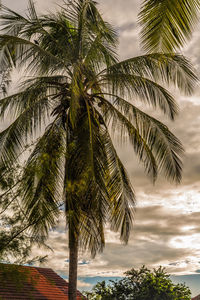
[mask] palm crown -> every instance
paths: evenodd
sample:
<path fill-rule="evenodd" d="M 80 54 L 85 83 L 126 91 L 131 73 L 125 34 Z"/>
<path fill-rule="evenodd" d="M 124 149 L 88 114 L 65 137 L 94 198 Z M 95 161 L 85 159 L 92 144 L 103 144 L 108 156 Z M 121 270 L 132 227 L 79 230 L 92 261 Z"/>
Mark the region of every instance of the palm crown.
<path fill-rule="evenodd" d="M 64 204 L 70 239 L 78 238 L 81 247 L 90 249 L 93 256 L 104 247 L 104 225 L 109 221 L 113 230 L 120 231 L 121 240 L 127 243 L 133 222 L 135 202 L 134 193 L 124 167 L 114 147 L 110 133 L 119 134 L 122 141 L 128 138 L 148 174 L 155 180 L 159 171 L 164 172 L 166 178 L 179 182 L 181 178 L 181 162 L 180 157 L 183 151 L 182 145 L 164 124 L 139 109 L 136 105 L 139 101 L 159 109 L 173 120 L 178 110 L 176 102 L 170 93 L 159 84 L 162 83 L 175 86 L 185 93 L 191 94 L 196 77 L 189 62 L 182 55 L 154 53 L 119 61 L 116 53 L 118 38 L 112 26 L 104 21 L 98 11 L 95 2 L 91 0 L 79 0 L 72 2 L 68 2 L 55 14 L 37 16 L 32 0 L 29 4 L 29 14 L 24 17 L 4 7 L 1 15 L 2 33 L 0 37 L 1 61 L 2 70 L 8 72 L 16 66 L 28 71 L 29 77 L 24 80 L 17 93 L 5 97 L 0 100 L 1 118 L 8 112 L 13 118 L 12 124 L 0 133 L 0 163 L 9 168 L 16 160 L 20 159 L 20 154 L 31 140 L 36 141 L 24 167 L 22 201 L 27 220 L 33 233 L 47 235 L 50 228 L 55 226 Z"/>

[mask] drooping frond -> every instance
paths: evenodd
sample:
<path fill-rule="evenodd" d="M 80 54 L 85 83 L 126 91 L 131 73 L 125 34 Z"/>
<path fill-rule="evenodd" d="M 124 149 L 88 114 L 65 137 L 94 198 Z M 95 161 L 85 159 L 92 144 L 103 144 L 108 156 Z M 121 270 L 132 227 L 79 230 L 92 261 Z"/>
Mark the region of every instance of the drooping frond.
<path fill-rule="evenodd" d="M 63 63 L 65 66 L 65 61 L 64 61 L 58 57 L 55 56 L 38 45 L 32 42 L 21 37 L 9 35 L 4 34 L 6 35 L 0 35 L 0 52 L 6 46 L 8 46 L 15 51 L 16 55 L 16 59 L 19 63 L 19 66 L 26 66 L 26 68 L 28 64 L 29 71 L 35 72 L 38 68 L 42 73 L 47 70 L 47 66 L 49 66 L 49 72 L 52 72 L 50 68 L 53 68 L 54 72 L 56 68 L 58 68 L 63 67 Z M 5 55 L 3 59 L 6 59 Z M 45 67 L 46 64 L 46 69 Z"/>
<path fill-rule="evenodd" d="M 29 106 L 17 117 L 15 121 L 11 123 L 8 127 L 0 133 L 0 162 L 8 166 L 12 166 L 13 161 L 15 161 L 19 154 L 30 141 L 34 134 L 36 134 L 43 124 L 44 126 L 45 119 L 48 115 L 49 104 L 48 100 L 45 96 L 44 98 L 40 98 Z"/>
<path fill-rule="evenodd" d="M 128 119 L 131 123 L 136 124 L 140 135 L 141 135 L 150 149 L 154 157 L 159 170 L 163 172 L 167 178 L 175 181 L 180 182 L 181 178 L 182 168 L 181 157 L 183 154 L 183 147 L 181 143 L 170 131 L 163 123 L 145 113 L 127 101 L 121 98 L 117 97 L 114 102 L 114 106 L 122 112 Z"/>
<path fill-rule="evenodd" d="M 102 101 L 106 108 L 105 119 L 109 125 L 111 123 L 112 134 L 120 134 L 120 140 L 123 142 L 128 138 L 133 147 L 134 150 L 140 161 L 143 163 L 147 173 L 150 174 L 154 181 L 157 176 L 157 163 L 151 149 L 144 137 L 140 134 L 137 123 L 135 124 L 128 119 L 126 115 L 121 112 L 112 104 L 104 98 Z"/>
<path fill-rule="evenodd" d="M 109 210 L 108 212 L 110 225 L 112 230 L 116 231 L 120 231 L 120 238 L 122 242 L 127 243 L 129 238 L 130 232 L 133 226 L 136 201 L 134 192 L 126 171 L 120 159 L 117 154 L 113 144 L 107 128 L 106 129 L 104 135 L 105 146 L 107 157 L 109 164 L 109 172 L 107 176 L 107 187 L 109 195 Z"/>
<path fill-rule="evenodd" d="M 30 20 L 7 7 L 3 5 L 1 5 L 1 9 L 0 18 L 2 27 L 2 31 L 5 32 L 10 35 L 15 35 L 16 37 L 25 26 L 30 24 Z"/>
<path fill-rule="evenodd" d="M 113 209 L 111 212 L 111 230 L 120 231 L 120 237 L 121 241 L 127 244 L 129 239 L 130 233 L 134 223 L 134 216 L 136 201 L 134 193 L 129 179 L 126 171 L 122 163 L 118 157 L 117 156 L 118 168 L 121 179 L 121 186 L 122 192 L 120 196 L 117 200 L 118 201 L 114 201 Z"/>
<path fill-rule="evenodd" d="M 161 82 L 165 83 L 169 86 L 173 85 L 179 88 L 183 93 L 190 94 L 193 90 L 194 86 L 197 81 L 198 80 L 193 67 L 189 61 L 183 56 L 178 54 L 164 53 L 166 54 L 158 53 L 154 53 L 150 54 L 144 55 L 125 60 L 113 65 L 104 71 L 106 72 L 115 74 L 116 73 L 121 73 L 130 74 L 134 75 L 148 78 L 156 82 Z"/>
<path fill-rule="evenodd" d="M 123 97 L 127 95 L 130 97 L 133 95 L 136 96 L 136 100 L 140 99 L 139 100 L 143 102 L 156 108 L 159 107 L 163 113 L 167 114 L 172 120 L 177 113 L 177 105 L 174 98 L 172 96 L 167 90 L 157 83 L 147 78 L 136 75 L 129 74 L 125 73 L 114 73 L 112 74 L 106 74 L 102 76 L 102 82 L 110 94 L 118 95 Z"/>
<path fill-rule="evenodd" d="M 4 118 L 6 114 L 9 114 L 9 117 L 13 117 L 14 118 L 19 117 L 20 114 L 25 110 L 34 105 L 40 99 L 45 99 L 43 98 L 50 99 L 55 94 L 56 86 L 58 91 L 58 86 L 49 85 L 45 84 L 42 83 L 42 77 L 41 80 L 33 80 L 24 81 L 22 85 L 24 86 L 22 87 L 26 87 L 25 91 L 24 89 L 20 92 L 11 95 L 4 98 L 0 99 L 0 118 Z M 49 99 L 49 109 L 51 105 L 50 100 Z M 28 85 L 27 85 L 28 83 L 33 83 Z M 49 80 L 50 82 L 50 77 Z"/>
<path fill-rule="evenodd" d="M 63 205 L 63 188 L 64 176 L 65 154 L 65 145 L 66 139 L 64 130 L 60 128 L 58 122 L 55 122 L 49 126 L 44 135 L 40 138 L 26 164 L 22 180 L 23 193 L 22 198 L 22 203 L 26 214 L 26 218 L 30 224 L 33 223 L 30 230 L 36 234 L 47 236 L 49 228 L 53 228 L 57 223 L 61 205 Z"/>
<path fill-rule="evenodd" d="M 144 0 L 142 4 L 141 10 L 139 14 L 139 22 L 142 27 L 141 36 L 142 44 L 145 51 L 150 52 L 155 52 L 159 51 L 166 52 L 171 52 L 176 50 L 183 46 L 185 43 L 191 36 L 194 26 L 198 19 L 198 14 L 200 7 L 200 0 Z"/>
<path fill-rule="evenodd" d="M 105 233 L 104 235 L 105 220 L 103 216 L 103 211 L 99 210 L 99 214 L 96 214 L 91 211 L 90 214 L 83 214 L 81 219 L 80 230 L 81 234 L 80 239 L 80 247 L 83 249 L 89 249 L 93 258 L 98 252 L 102 252 L 105 245 Z"/>

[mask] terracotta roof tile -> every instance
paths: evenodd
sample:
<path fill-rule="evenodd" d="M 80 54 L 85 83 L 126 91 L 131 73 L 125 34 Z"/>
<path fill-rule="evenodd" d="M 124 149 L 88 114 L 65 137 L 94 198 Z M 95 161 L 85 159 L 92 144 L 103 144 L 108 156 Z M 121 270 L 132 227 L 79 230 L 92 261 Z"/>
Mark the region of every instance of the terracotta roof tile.
<path fill-rule="evenodd" d="M 197 296 L 191 299 L 194 300 L 200 300 L 200 295 Z"/>
<path fill-rule="evenodd" d="M 25 266 L 20 266 L 4 264 L 0 264 L 0 299 L 5 300 L 15 300 L 22 299 L 39 300 L 37 299 L 46 300 L 53 300 L 68 299 L 68 283 L 54 272 L 52 269 L 46 268 L 31 267 Z M 81 293 L 77 290 L 77 300 L 81 300 L 84 299 Z"/>

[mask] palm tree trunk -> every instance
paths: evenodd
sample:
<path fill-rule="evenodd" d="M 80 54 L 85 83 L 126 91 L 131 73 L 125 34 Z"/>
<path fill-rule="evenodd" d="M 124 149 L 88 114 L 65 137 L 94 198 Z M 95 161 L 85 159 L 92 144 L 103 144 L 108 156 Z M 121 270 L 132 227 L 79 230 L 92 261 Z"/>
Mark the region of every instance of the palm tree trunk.
<path fill-rule="evenodd" d="M 76 300 L 77 284 L 77 277 L 78 259 L 78 238 L 76 234 L 70 234 L 69 232 L 69 285 L 68 294 L 69 300 Z"/>

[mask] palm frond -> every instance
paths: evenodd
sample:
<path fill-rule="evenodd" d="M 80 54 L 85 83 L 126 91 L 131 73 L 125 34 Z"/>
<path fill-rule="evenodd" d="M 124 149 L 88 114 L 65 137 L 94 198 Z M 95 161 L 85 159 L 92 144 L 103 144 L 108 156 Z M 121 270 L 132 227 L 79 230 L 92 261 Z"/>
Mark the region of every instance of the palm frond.
<path fill-rule="evenodd" d="M 88 66 L 97 72 L 99 72 L 102 70 L 102 66 L 111 66 L 117 62 L 117 57 L 116 53 L 115 48 L 107 44 L 104 40 L 101 34 L 98 34 L 95 39 L 89 40 L 87 44 L 88 50 L 86 50 L 86 54 L 84 60 L 85 66 L 90 65 Z"/>
<path fill-rule="evenodd" d="M 105 222 L 103 222 L 100 216 L 101 214 L 100 210 L 98 215 L 96 214 L 92 215 L 92 211 L 89 216 L 83 217 L 82 216 L 80 230 L 81 234 L 80 239 L 80 247 L 83 249 L 89 249 L 93 258 L 95 257 L 97 253 L 102 252 L 105 245 L 105 241 L 104 230 Z"/>
<path fill-rule="evenodd" d="M 15 94 L 13 94 L 4 98 L 0 99 L 0 118 L 4 118 L 8 113 L 10 118 L 16 118 L 27 109 L 28 109 L 32 106 L 38 101 L 45 98 L 49 103 L 49 109 L 51 106 L 51 100 L 50 102 L 51 95 L 55 95 L 55 91 L 57 86 L 51 86 L 45 85 L 42 83 L 42 79 L 41 77 L 41 81 L 36 81 L 31 85 L 30 85 L 24 90 Z M 30 84 L 30 80 L 23 82 L 23 86 L 29 82 Z"/>
<path fill-rule="evenodd" d="M 28 24 L 30 24 L 30 21 L 25 17 L 21 15 L 7 7 L 3 5 L 1 5 L 1 8 L 0 19 L 2 27 L 2 31 L 5 32 L 10 35 L 14 35 L 17 36 L 24 27 Z"/>
<path fill-rule="evenodd" d="M 170 94 L 167 90 L 157 83 L 147 78 L 135 75 L 123 73 L 114 73 L 112 74 L 106 74 L 102 76 L 102 82 L 109 93 L 117 95 L 123 97 L 127 94 L 130 98 L 134 95 L 141 101 L 145 102 L 150 105 L 156 108 L 158 107 L 173 120 L 177 113 L 178 109 L 175 99 Z"/>
<path fill-rule="evenodd" d="M 53 228 L 57 223 L 60 212 L 60 206 L 63 202 L 63 188 L 64 176 L 65 154 L 65 146 L 66 140 L 65 131 L 55 122 L 49 126 L 44 135 L 40 138 L 26 164 L 22 180 L 23 193 L 22 198 L 22 202 L 26 217 L 29 223 L 36 223 L 31 226 L 31 232 L 43 234 L 44 236 L 48 234 L 49 228 Z"/>
<path fill-rule="evenodd" d="M 181 157 L 184 151 L 181 143 L 169 130 L 163 123 L 145 113 L 130 103 L 125 100 L 121 98 L 117 97 L 114 102 L 114 106 L 119 110 L 128 118 L 131 123 L 136 124 L 139 131 L 139 133 L 146 142 L 148 146 L 151 150 L 160 171 L 164 172 L 167 179 L 173 180 L 179 183 L 181 179 L 182 167 Z"/>
<path fill-rule="evenodd" d="M 126 171 L 120 159 L 117 154 L 107 130 L 105 134 L 106 134 L 106 144 L 107 154 L 110 164 L 109 163 L 110 169 L 110 176 L 108 182 L 108 187 L 110 203 L 109 218 L 111 229 L 115 231 L 120 231 L 120 240 L 127 244 L 129 238 L 130 232 L 133 226 L 136 201 L 134 192 Z"/>
<path fill-rule="evenodd" d="M 28 16 L 31 21 L 37 21 L 38 17 L 36 10 L 35 5 L 33 0 L 29 0 L 28 3 Z"/>
<path fill-rule="evenodd" d="M 115 45 L 117 41 L 117 35 L 115 30 L 109 23 L 104 21 L 96 6 L 97 2 L 90 0 L 87 1 L 77 0 L 72 2 L 70 1 L 66 1 L 64 6 L 62 6 L 62 9 L 66 17 L 79 31 L 84 30 L 84 34 L 86 30 L 92 33 L 97 35 L 101 33 L 106 41 L 111 45 Z M 85 26 L 83 26 L 83 22 L 84 22 Z"/>
<path fill-rule="evenodd" d="M 155 158 L 152 152 L 152 150 L 149 146 L 145 138 L 140 134 L 137 123 L 136 123 L 134 127 L 133 122 L 130 122 L 126 116 L 122 113 L 117 108 L 104 98 L 100 98 L 104 104 L 106 108 L 104 116 L 105 120 L 108 124 L 112 121 L 112 133 L 115 134 L 119 129 L 118 134 L 120 131 L 120 141 L 124 141 L 128 137 L 132 145 L 135 152 L 139 159 L 144 165 L 146 171 L 152 178 L 154 182 L 157 175 L 157 163 Z"/>
<path fill-rule="evenodd" d="M 6 114 L 9 114 L 9 118 L 17 118 L 24 110 L 28 109 L 41 99 L 46 99 L 47 102 L 49 102 L 49 116 L 51 111 L 50 108 L 54 107 L 56 103 L 56 99 L 59 99 L 63 94 L 63 87 L 67 85 L 67 77 L 62 75 L 55 75 L 53 76 L 49 76 L 31 77 L 23 81 L 19 86 L 19 92 L 0 99 L 0 118 L 4 118 Z"/>
<path fill-rule="evenodd" d="M 142 4 L 141 10 L 139 14 L 139 22 L 142 27 L 141 34 L 141 38 L 143 47 L 145 51 L 150 52 L 155 52 L 159 51 L 166 52 L 171 52 L 176 50 L 183 46 L 185 43 L 191 36 L 194 26 L 197 22 L 198 18 L 198 14 L 200 6 L 200 1 L 198 0 L 144 0 Z"/>
<path fill-rule="evenodd" d="M 86 195 L 87 199 L 87 206 L 83 207 L 80 219 L 80 245 L 83 250 L 89 249 L 94 258 L 97 253 L 102 251 L 105 244 L 104 229 L 107 219 L 107 215 L 108 205 L 103 194 L 101 192 L 101 188 L 92 180 Z"/>
<path fill-rule="evenodd" d="M 24 148 L 30 140 L 38 131 L 44 123 L 48 116 L 49 102 L 46 97 L 35 102 L 32 106 L 28 106 L 9 127 L 4 130 L 0 133 L 0 159 L 2 163 L 8 166 L 12 166 L 12 163 L 17 159 L 18 155 Z"/>
<path fill-rule="evenodd" d="M 156 82 L 162 81 L 170 86 L 173 84 L 174 86 L 179 88 L 183 93 L 190 94 L 193 90 L 195 85 L 198 79 L 193 66 L 184 56 L 178 54 L 164 53 L 152 53 L 132 58 L 119 62 L 104 70 L 103 72 L 114 73 L 121 73 L 130 74 L 134 75 L 148 78 Z"/>
<path fill-rule="evenodd" d="M 20 66 L 26 66 L 27 63 L 29 67 L 29 71 L 34 71 L 37 69 L 42 71 L 40 72 L 43 72 L 47 70 L 47 66 L 51 67 L 50 66 L 54 68 L 53 70 L 55 71 L 55 68 L 58 68 L 62 66 L 63 68 L 63 64 L 66 65 L 64 61 L 58 57 L 55 56 L 38 45 L 28 40 L 21 37 L 14 36 L 8 35 L 0 35 L 0 50 L 4 49 L 5 46 L 8 46 L 14 49 L 15 49 L 16 55 L 18 62 L 20 61 L 19 67 Z M 6 59 L 5 55 L 3 59 Z M 46 68 L 45 66 L 46 63 Z"/>

